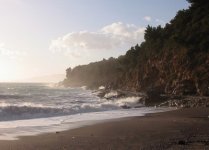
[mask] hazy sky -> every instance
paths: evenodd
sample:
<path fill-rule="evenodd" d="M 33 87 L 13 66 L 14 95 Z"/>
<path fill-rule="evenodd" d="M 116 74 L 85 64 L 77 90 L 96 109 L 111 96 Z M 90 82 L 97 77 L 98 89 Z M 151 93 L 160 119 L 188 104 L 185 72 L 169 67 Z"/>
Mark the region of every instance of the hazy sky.
<path fill-rule="evenodd" d="M 171 20 L 175 15 L 178 10 L 188 8 L 189 4 L 184 0 L 0 0 L 0 81 L 11 81 L 45 75 L 56 74 L 64 74 L 66 68 L 99 60 L 112 56 L 116 57 L 124 53 L 132 46 L 143 41 L 144 28 L 149 24 L 153 26 L 163 25 Z"/>

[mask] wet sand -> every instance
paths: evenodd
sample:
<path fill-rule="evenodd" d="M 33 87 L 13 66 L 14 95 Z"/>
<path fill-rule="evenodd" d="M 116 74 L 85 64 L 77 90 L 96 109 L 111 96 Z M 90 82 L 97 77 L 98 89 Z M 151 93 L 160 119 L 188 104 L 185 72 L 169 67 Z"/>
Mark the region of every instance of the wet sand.
<path fill-rule="evenodd" d="M 133 117 L 114 120 L 75 129 L 61 132 L 45 134 L 36 136 L 21 137 L 20 140 L 10 141 L 0 141 L 0 149 L 3 150 L 95 150 L 122 150 L 155 149 L 209 149 L 209 108 L 189 108 L 187 109 L 182 109 L 168 112 L 152 114 L 147 115 L 143 117 Z"/>

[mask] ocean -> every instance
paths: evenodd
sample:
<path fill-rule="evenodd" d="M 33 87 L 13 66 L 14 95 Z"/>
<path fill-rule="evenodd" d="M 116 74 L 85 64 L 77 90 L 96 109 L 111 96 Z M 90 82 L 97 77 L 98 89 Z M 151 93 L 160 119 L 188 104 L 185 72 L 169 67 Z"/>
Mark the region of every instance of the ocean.
<path fill-rule="evenodd" d="M 148 113 L 152 113 L 166 111 L 171 110 L 171 108 L 164 108 L 146 107 L 142 104 L 138 103 L 140 97 L 128 97 L 115 100 L 108 100 L 100 98 L 90 90 L 86 90 L 84 87 L 76 88 L 68 88 L 58 87 L 54 84 L 38 83 L 0 83 L 0 140 L 13 140 L 18 139 L 19 136 L 23 136 L 34 135 L 44 133 L 61 131 L 80 127 L 98 122 L 105 121 L 109 119 L 113 119 L 125 117 L 136 116 L 142 116 Z M 124 109 L 121 107 L 125 105 L 130 107 L 130 109 Z M 115 93 L 109 93 L 110 95 Z"/>

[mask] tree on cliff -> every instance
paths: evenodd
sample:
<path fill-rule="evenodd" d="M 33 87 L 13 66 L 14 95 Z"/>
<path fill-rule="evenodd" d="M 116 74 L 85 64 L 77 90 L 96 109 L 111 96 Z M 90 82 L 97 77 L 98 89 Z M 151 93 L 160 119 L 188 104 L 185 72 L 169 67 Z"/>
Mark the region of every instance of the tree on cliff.
<path fill-rule="evenodd" d="M 209 95 L 209 27 L 209 4 L 208 0 L 187 0 L 192 5 L 186 10 L 180 10 L 174 18 L 163 28 L 160 26 L 155 27 L 147 26 L 144 37 L 145 41 L 139 46 L 138 44 L 127 51 L 125 55 L 110 59 L 88 64 L 89 65 L 78 66 L 73 69 L 66 69 L 67 74 L 64 83 L 67 86 L 77 86 L 86 85 L 95 88 L 102 85 L 111 88 L 133 89 L 139 91 L 145 90 L 151 87 L 157 87 L 162 90 L 161 92 L 176 94 L 192 94 Z"/>

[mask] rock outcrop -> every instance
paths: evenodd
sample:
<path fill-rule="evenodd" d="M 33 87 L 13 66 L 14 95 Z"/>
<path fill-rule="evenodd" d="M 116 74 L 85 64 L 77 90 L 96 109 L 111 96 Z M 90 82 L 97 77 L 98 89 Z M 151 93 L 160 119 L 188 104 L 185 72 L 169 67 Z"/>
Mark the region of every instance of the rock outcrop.
<path fill-rule="evenodd" d="M 110 90 L 115 90 L 120 89 L 124 91 L 143 92 L 147 94 L 146 100 L 148 104 L 160 102 L 166 100 L 166 99 L 160 95 L 167 95 L 186 96 L 190 95 L 195 96 L 209 96 L 209 27 L 209 4 L 207 0 L 201 1 L 190 1 L 192 6 L 187 10 L 179 11 L 173 20 L 163 28 L 159 26 L 157 27 L 152 27 L 148 26 L 145 32 L 145 41 L 141 45 L 137 45 L 128 50 L 126 54 L 117 58 L 111 58 L 107 60 L 104 60 L 86 65 L 78 66 L 72 69 L 68 68 L 66 72 L 66 79 L 61 83 L 66 86 L 82 86 L 84 85 L 92 89 L 98 89 L 98 87 L 103 86 Z"/>

